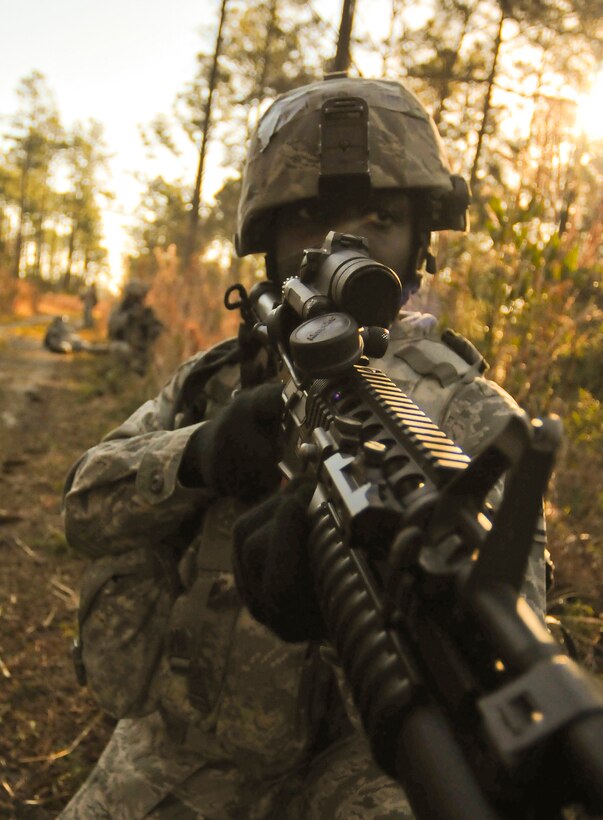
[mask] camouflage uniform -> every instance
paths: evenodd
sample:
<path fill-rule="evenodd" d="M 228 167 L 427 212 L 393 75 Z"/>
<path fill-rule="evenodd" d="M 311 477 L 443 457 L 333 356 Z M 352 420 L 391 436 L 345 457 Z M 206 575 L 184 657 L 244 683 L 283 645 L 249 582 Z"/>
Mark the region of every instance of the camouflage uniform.
<path fill-rule="evenodd" d="M 123 299 L 111 312 L 108 322 L 108 336 L 112 343 L 112 348 L 118 355 L 122 356 L 127 366 L 140 375 L 144 375 L 148 367 L 151 347 L 163 330 L 163 324 L 156 316 L 154 310 L 143 303 L 148 289 L 144 283 L 132 280 L 125 286 Z"/>
<path fill-rule="evenodd" d="M 65 353 L 77 352 L 88 348 L 88 346 L 74 330 L 66 319 L 60 316 L 56 316 L 47 328 L 43 342 L 44 347 L 52 352 L 64 354 Z"/>
<path fill-rule="evenodd" d="M 200 354 L 184 364 L 163 391 L 83 457 L 68 479 L 65 502 L 69 542 L 94 559 L 83 580 L 81 614 L 82 654 L 90 688 L 101 706 L 122 720 L 92 775 L 61 817 L 74 817 L 208 817 L 375 818 L 412 816 L 399 788 L 376 770 L 359 732 L 330 745 L 316 759 L 309 754 L 329 675 L 314 646 L 285 644 L 251 618 L 236 596 L 230 569 L 230 527 L 242 506 L 231 499 L 214 498 L 208 490 L 183 488 L 176 479 L 182 451 L 197 424 L 181 427 L 175 408 L 183 383 L 206 354 Z M 392 340 L 386 358 L 375 362 L 470 454 L 477 452 L 517 406 L 508 395 L 481 375 L 479 359 L 469 362 L 441 341 L 432 316 L 408 313 L 392 329 Z M 212 418 L 238 385 L 238 366 L 222 367 L 205 385 L 206 418 Z M 543 604 L 543 569 L 536 561 L 531 568 L 530 593 L 536 609 Z M 204 510 L 200 536 L 189 537 Z"/>
<path fill-rule="evenodd" d="M 94 328 L 94 319 L 92 313 L 94 308 L 98 303 L 96 285 L 92 283 L 80 293 L 80 299 L 82 300 L 83 310 L 82 326 L 85 328 Z"/>
<path fill-rule="evenodd" d="M 313 643 L 287 644 L 252 619 L 238 597 L 232 575 L 232 525 L 244 505 L 201 488 L 186 488 L 177 480 L 183 453 L 192 434 L 229 402 L 239 383 L 239 366 L 227 361 L 232 342 L 187 361 L 153 401 L 149 401 L 77 463 L 68 477 L 65 497 L 66 527 L 69 543 L 93 559 L 83 578 L 80 612 L 80 662 L 97 703 L 121 721 L 93 773 L 60 817 L 64 818 L 208 818 L 215 820 L 270 818 L 298 820 L 409 818 L 412 814 L 400 787 L 380 772 L 373 762 L 344 688 L 338 690 L 328 648 Z M 429 230 L 463 228 L 467 200 L 449 169 L 433 123 L 415 97 L 392 81 L 333 80 L 285 94 L 263 117 L 249 151 L 238 218 L 237 247 L 239 254 L 270 250 L 271 213 L 277 207 L 319 195 L 319 124 L 323 102 L 334 95 L 367 97 L 370 103 L 367 120 L 371 187 L 421 190 L 426 215 L 416 223 L 417 242 L 410 277 L 429 246 Z M 469 454 L 474 455 L 517 408 L 510 397 L 482 376 L 483 360 L 452 337 L 442 342 L 432 317 L 409 312 L 394 325 L 387 357 L 376 362 Z M 536 609 L 543 605 L 544 570 L 537 558 L 533 563 L 529 595 Z M 205 366 L 206 378 L 198 385 L 193 408 L 181 405 L 188 387 Z"/>

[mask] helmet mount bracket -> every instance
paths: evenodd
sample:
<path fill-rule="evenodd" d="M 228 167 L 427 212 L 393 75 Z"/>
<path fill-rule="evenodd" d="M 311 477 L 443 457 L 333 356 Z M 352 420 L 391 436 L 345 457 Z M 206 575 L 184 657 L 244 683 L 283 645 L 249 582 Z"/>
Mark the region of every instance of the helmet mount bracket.
<path fill-rule="evenodd" d="M 366 196 L 370 193 L 369 149 L 368 136 L 368 106 L 365 100 L 359 97 L 341 96 L 327 99 L 322 105 L 320 115 L 319 138 L 320 169 L 318 182 L 320 198 L 329 198 L 336 194 L 339 198 L 342 194 Z"/>

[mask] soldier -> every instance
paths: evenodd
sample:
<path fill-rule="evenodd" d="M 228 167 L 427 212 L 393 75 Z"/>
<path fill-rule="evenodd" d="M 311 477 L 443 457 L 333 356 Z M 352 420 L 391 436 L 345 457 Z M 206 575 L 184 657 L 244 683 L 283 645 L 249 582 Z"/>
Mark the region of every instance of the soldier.
<path fill-rule="evenodd" d="M 81 351 L 84 344 L 81 338 L 73 329 L 66 317 L 60 316 L 55 316 L 49 325 L 46 331 L 43 342 L 43 346 L 51 352 L 62 354 Z"/>
<path fill-rule="evenodd" d="M 137 375 L 144 375 L 148 366 L 151 347 L 162 331 L 163 325 L 152 308 L 143 304 L 149 287 L 137 280 L 131 280 L 125 286 L 122 299 L 110 314 L 108 322 L 108 336 L 115 351 L 123 353 L 127 364 Z"/>
<path fill-rule="evenodd" d="M 83 339 L 76 333 L 66 317 L 60 316 L 55 316 L 46 331 L 43 342 L 43 346 L 50 351 L 55 353 L 64 354 L 83 351 L 96 354 L 104 354 L 109 352 L 109 347 L 107 344 L 91 343 Z"/>
<path fill-rule="evenodd" d="M 93 282 L 89 285 L 81 290 L 80 297 L 82 302 L 83 310 L 82 326 L 87 329 L 90 329 L 94 327 L 93 309 L 98 303 L 96 284 Z"/>
<path fill-rule="evenodd" d="M 43 346 L 51 352 L 63 354 L 84 351 L 92 353 L 106 353 L 109 349 L 106 344 L 96 344 L 88 342 L 81 337 L 73 328 L 67 317 L 61 316 L 55 316 L 49 325 L 46 331 L 43 342 Z"/>
<path fill-rule="evenodd" d="M 230 340 L 185 362 L 162 391 L 81 458 L 70 472 L 65 489 L 66 533 L 71 544 L 92 559 L 82 583 L 76 667 L 101 707 L 120 720 L 95 770 L 60 817 L 65 818 L 316 818 L 411 818 L 402 789 L 377 769 L 338 688 L 302 557 L 288 546 L 299 546 L 305 512 L 303 494 L 289 493 L 292 505 L 280 527 L 282 553 L 276 586 L 283 581 L 277 603 L 262 571 L 245 552 L 253 547 L 238 526 L 238 560 L 233 568 L 232 530 L 238 517 L 278 490 L 278 426 L 281 386 L 270 383 L 241 391 L 238 341 Z M 418 100 L 397 82 L 340 77 L 314 83 L 279 97 L 262 118 L 249 148 L 238 215 L 237 253 L 265 252 L 268 277 L 280 282 L 297 271 L 304 248 L 320 246 L 329 229 L 366 237 L 373 257 L 395 270 L 403 281 L 405 301 L 419 287 L 423 265 L 433 272 L 429 243 L 431 230 L 465 228 L 468 187 L 451 173 L 435 126 Z M 432 316 L 402 311 L 393 327 L 388 355 L 377 364 L 471 455 L 477 453 L 517 407 L 511 398 L 482 375 L 486 364 L 472 346 L 453 334 L 440 335 Z M 536 556 L 529 595 L 536 609 L 543 606 L 543 564 Z M 251 617 L 237 591 L 233 569 L 245 598 L 279 636 Z"/>

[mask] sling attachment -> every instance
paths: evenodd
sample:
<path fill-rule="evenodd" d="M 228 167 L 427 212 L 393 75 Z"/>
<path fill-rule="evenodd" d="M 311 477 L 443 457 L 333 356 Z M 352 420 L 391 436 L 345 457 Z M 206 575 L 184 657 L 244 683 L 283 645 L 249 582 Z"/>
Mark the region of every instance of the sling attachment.
<path fill-rule="evenodd" d="M 242 284 L 236 283 L 228 288 L 224 297 L 225 307 L 229 310 L 240 310 L 242 320 L 239 326 L 237 341 L 239 353 L 241 384 L 243 389 L 260 385 L 274 377 L 276 373 L 276 367 L 271 354 L 255 333 L 255 321 L 246 289 Z M 265 284 L 271 290 L 273 285 Z"/>

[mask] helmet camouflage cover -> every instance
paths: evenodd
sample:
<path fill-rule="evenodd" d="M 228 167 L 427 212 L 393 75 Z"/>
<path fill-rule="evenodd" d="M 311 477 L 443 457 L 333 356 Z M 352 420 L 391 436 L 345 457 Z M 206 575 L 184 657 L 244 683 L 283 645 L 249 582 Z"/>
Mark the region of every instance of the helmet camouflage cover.
<path fill-rule="evenodd" d="M 238 255 L 267 251 L 270 243 L 270 218 L 274 209 L 284 205 L 318 197 L 321 171 L 321 120 L 323 104 L 337 98 L 361 98 L 368 108 L 368 171 L 371 189 L 429 190 L 432 213 L 429 217 L 428 230 L 465 229 L 465 214 L 469 199 L 467 186 L 461 178 L 451 174 L 441 139 L 431 118 L 414 94 L 394 80 L 350 78 L 344 76 L 315 82 L 281 95 L 264 114 L 251 140 L 244 172 L 237 221 L 236 247 Z"/>
<path fill-rule="evenodd" d="M 149 285 L 146 283 L 138 279 L 129 279 L 125 284 L 122 292 L 124 297 L 129 297 L 133 299 L 143 299 L 149 290 Z"/>

